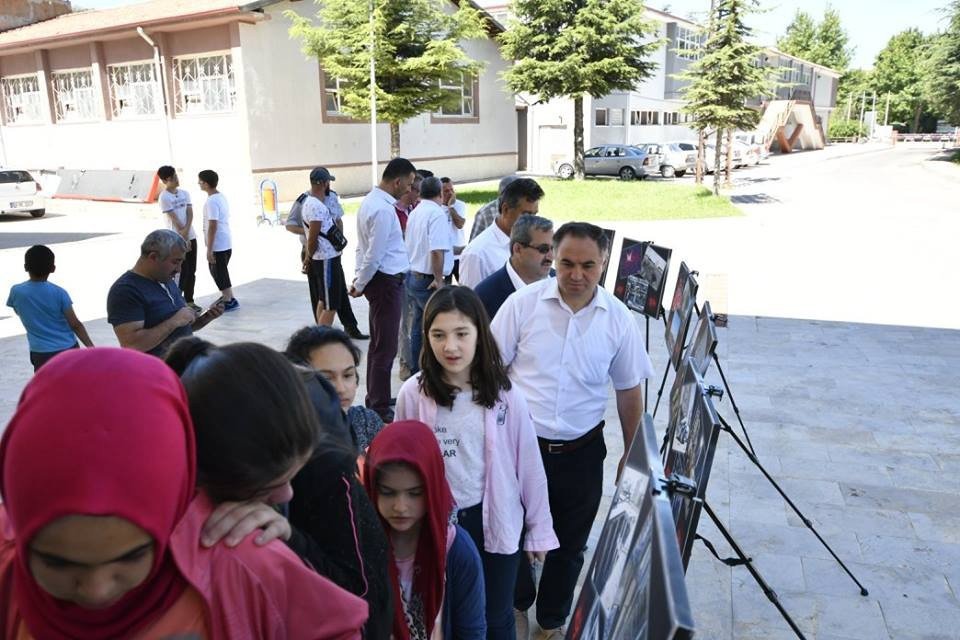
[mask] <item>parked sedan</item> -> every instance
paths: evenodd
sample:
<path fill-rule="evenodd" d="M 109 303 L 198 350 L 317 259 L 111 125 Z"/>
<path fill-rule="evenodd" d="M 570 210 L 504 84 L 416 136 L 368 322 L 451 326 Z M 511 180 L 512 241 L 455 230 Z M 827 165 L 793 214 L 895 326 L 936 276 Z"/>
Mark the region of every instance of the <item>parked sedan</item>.
<path fill-rule="evenodd" d="M 45 207 L 44 198 L 40 195 L 41 185 L 26 170 L 10 169 L 0 169 L 0 214 L 7 213 L 28 213 L 34 217 L 42 217 L 45 213 Z"/>
<path fill-rule="evenodd" d="M 610 144 L 591 148 L 584 152 L 584 167 L 586 175 L 603 175 L 618 176 L 623 180 L 644 179 L 652 169 L 652 160 L 645 151 L 629 145 L 615 144 Z M 563 179 L 573 178 L 574 172 L 573 161 L 566 159 L 554 162 L 553 169 L 556 175 Z"/>
<path fill-rule="evenodd" d="M 694 171 L 696 164 L 696 154 L 695 147 L 692 153 L 677 143 L 646 143 L 635 145 L 639 148 L 644 150 L 653 157 L 652 163 L 664 178 L 681 177 L 688 171 Z"/>

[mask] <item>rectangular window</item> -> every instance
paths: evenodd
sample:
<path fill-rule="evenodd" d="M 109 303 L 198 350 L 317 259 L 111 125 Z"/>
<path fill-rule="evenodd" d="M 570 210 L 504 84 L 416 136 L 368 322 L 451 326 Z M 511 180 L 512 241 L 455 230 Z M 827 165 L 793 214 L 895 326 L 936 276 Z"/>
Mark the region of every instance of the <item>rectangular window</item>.
<path fill-rule="evenodd" d="M 624 124 L 624 109 L 609 109 L 609 116 L 610 120 L 609 125 L 615 127 L 622 127 Z"/>
<path fill-rule="evenodd" d="M 449 96 L 447 102 L 436 115 L 440 117 L 476 117 L 474 89 L 474 78 L 462 73 L 458 73 L 453 76 L 439 80 L 439 88 Z"/>
<path fill-rule="evenodd" d="M 234 109 L 236 101 L 236 87 L 231 55 L 228 53 L 195 57 L 175 58 L 173 66 L 176 109 L 177 114 L 214 113 L 228 112 Z"/>
<path fill-rule="evenodd" d="M 655 125 L 659 125 L 659 111 L 653 111 L 650 110 L 646 111 L 634 111 L 631 117 L 632 124 L 637 124 L 641 126 Z"/>
<path fill-rule="evenodd" d="M 77 122 L 90 121 L 99 119 L 100 113 L 98 92 L 93 82 L 92 70 L 82 70 L 58 72 L 51 73 L 51 78 L 54 95 L 56 122 Z"/>
<path fill-rule="evenodd" d="M 329 115 L 344 115 L 342 109 L 342 89 L 347 85 L 347 81 L 325 73 L 324 77 L 325 113 Z"/>
<path fill-rule="evenodd" d="M 156 65 L 152 62 L 115 65 L 108 65 L 108 73 L 113 116 L 118 118 L 154 115 L 162 111 L 161 91 L 156 72 Z"/>
<path fill-rule="evenodd" d="M 25 124 L 42 122 L 42 97 L 37 74 L 7 77 L 0 80 L 0 88 L 2 88 L 2 104 L 6 121 L 11 124 Z"/>
<path fill-rule="evenodd" d="M 595 126 L 609 126 L 609 117 L 608 110 L 604 108 L 599 108 L 595 110 Z"/>
<path fill-rule="evenodd" d="M 663 125 L 675 125 L 680 123 L 680 112 L 666 112 L 666 110 L 663 114 Z"/>
<path fill-rule="evenodd" d="M 696 60 L 700 58 L 702 54 L 703 36 L 701 32 L 696 29 L 683 27 L 678 25 L 676 39 L 676 53 L 679 58 L 687 60 Z"/>

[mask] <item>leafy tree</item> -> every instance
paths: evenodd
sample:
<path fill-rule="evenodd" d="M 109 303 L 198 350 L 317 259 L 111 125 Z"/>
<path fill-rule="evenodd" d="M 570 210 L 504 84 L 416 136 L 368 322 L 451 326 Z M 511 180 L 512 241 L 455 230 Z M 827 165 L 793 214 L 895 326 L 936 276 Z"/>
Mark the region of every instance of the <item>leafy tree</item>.
<path fill-rule="evenodd" d="M 960 124 L 960 0 L 952 0 L 946 9 L 948 24 L 944 32 L 935 37 L 931 45 L 925 81 L 926 93 L 935 109 L 953 124 Z"/>
<path fill-rule="evenodd" d="M 513 7 L 515 17 L 501 38 L 503 55 L 516 63 L 503 75 L 511 91 L 537 95 L 542 102 L 559 97 L 571 97 L 574 103 L 574 167 L 577 180 L 584 176 L 583 99 L 585 94 L 597 98 L 618 90 L 630 90 L 654 72 L 655 64 L 648 59 L 661 43 L 651 37 L 656 33 L 656 26 L 645 19 L 642 0 L 515 0 Z"/>
<path fill-rule="evenodd" d="M 376 70 L 377 118 L 389 123 L 391 135 L 391 158 L 400 154 L 400 124 L 420 114 L 436 112 L 445 106 L 452 107 L 459 99 L 439 87 L 443 79 L 468 82 L 480 72 L 481 65 L 469 58 L 460 45 L 462 40 L 486 38 L 481 14 L 467 2 L 460 2 L 457 12 L 445 13 L 443 0 L 343 0 L 323 3 L 317 15 L 318 24 L 291 11 L 285 13 L 292 21 L 291 36 L 300 40 L 305 54 L 318 58 L 325 73 L 340 79 L 341 110 L 351 118 L 370 119 L 371 6 L 373 9 L 373 54 Z"/>
<path fill-rule="evenodd" d="M 806 59 L 817 64 L 842 72 L 848 68 L 854 51 L 849 45 L 849 36 L 843 28 L 838 12 L 828 6 L 825 11 L 823 18 L 817 27 L 814 47 L 812 57 Z"/>
<path fill-rule="evenodd" d="M 812 58 L 815 53 L 818 43 L 818 30 L 817 25 L 809 13 L 798 9 L 792 21 L 788 26 L 784 36 L 777 39 L 777 48 L 787 54 L 815 62 Z"/>
<path fill-rule="evenodd" d="M 917 132 L 927 104 L 925 92 L 925 59 L 929 54 L 928 40 L 917 28 L 911 28 L 892 36 L 883 50 L 877 55 L 873 73 L 873 88 L 877 95 L 877 111 L 884 111 L 888 94 L 890 99 L 890 121 L 913 122 L 911 131 Z"/>
<path fill-rule="evenodd" d="M 866 134 L 865 128 L 858 120 L 850 119 L 851 120 L 838 118 L 830 120 L 828 134 L 829 138 L 844 138 L 861 137 Z"/>
<path fill-rule="evenodd" d="M 872 71 L 861 69 L 849 69 L 840 79 L 838 88 L 837 109 L 848 119 L 858 119 L 860 106 L 863 94 L 873 94 L 873 80 Z"/>
<path fill-rule="evenodd" d="M 713 27 L 704 47 L 703 56 L 678 77 L 691 81 L 684 91 L 686 103 L 682 110 L 694 116 L 694 128 L 703 133 L 710 131 L 716 132 L 716 151 L 714 161 L 714 194 L 719 195 L 719 179 L 723 130 L 752 129 L 759 123 L 760 112 L 746 105 L 746 100 L 772 94 L 771 70 L 754 65 L 761 52 L 761 48 L 749 41 L 750 31 L 743 22 L 750 13 L 756 11 L 757 0 L 718 0 L 711 22 Z M 729 166 L 732 147 L 727 144 Z"/>

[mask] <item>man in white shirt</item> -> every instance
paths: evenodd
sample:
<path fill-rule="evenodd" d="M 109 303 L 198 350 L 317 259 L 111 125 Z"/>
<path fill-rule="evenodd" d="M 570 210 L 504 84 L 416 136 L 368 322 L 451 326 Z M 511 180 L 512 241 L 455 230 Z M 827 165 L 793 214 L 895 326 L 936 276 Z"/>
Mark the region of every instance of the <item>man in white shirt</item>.
<path fill-rule="evenodd" d="M 336 224 L 336 219 L 324 202 L 332 175 L 324 168 L 318 167 L 311 171 L 310 178 L 311 188 L 308 196 L 303 202 L 301 212 L 303 222 L 306 228 L 305 256 L 303 260 L 303 269 L 313 281 L 318 300 L 314 313 L 318 325 L 331 326 L 335 317 L 343 302 L 340 295 L 340 283 L 344 277 L 339 263 L 340 253 L 325 236 Z"/>
<path fill-rule="evenodd" d="M 608 241 L 602 229 L 589 223 L 567 223 L 553 235 L 558 275 L 524 287 L 506 300 L 491 325 L 514 384 L 525 394 L 538 436 L 548 482 L 551 511 L 560 548 L 547 554 L 537 593 L 529 566 L 522 566 L 518 577 L 515 606 L 522 613 L 536 602 L 541 639 L 563 637 L 563 627 L 572 604 L 573 594 L 583 562 L 583 552 L 601 500 L 605 451 L 603 432 L 608 382 L 613 383 L 626 452 L 643 415 L 642 382 L 654 373 L 637 323 L 627 307 L 598 284 L 609 254 Z"/>
<path fill-rule="evenodd" d="M 198 173 L 199 187 L 208 196 L 204 205 L 203 220 L 207 262 L 211 275 L 220 291 L 225 312 L 233 312 L 239 307 L 239 303 L 233 295 L 228 266 L 232 253 L 232 240 L 229 221 L 229 208 L 226 198 L 217 189 L 219 182 L 218 174 L 212 170 L 205 170 Z"/>
<path fill-rule="evenodd" d="M 510 256 L 510 235 L 513 225 L 522 214 L 538 214 L 538 203 L 545 193 L 532 178 L 519 178 L 506 187 L 500 201 L 500 212 L 492 224 L 467 245 L 461 255 L 460 276 L 460 284 L 473 288 L 487 277 L 503 266 Z"/>
<path fill-rule="evenodd" d="M 407 302 L 411 310 L 410 339 L 410 375 L 419 372 L 419 355 L 423 343 L 422 326 L 423 311 L 432 293 L 443 286 L 453 267 L 453 249 L 450 218 L 445 207 L 441 205 L 442 197 L 442 181 L 434 176 L 423 180 L 420 186 L 420 202 L 409 215 L 405 240 L 406 247 L 410 262 L 410 269 L 406 281 Z"/>
<path fill-rule="evenodd" d="M 415 179 L 415 167 L 408 159 L 395 158 L 386 165 L 379 184 L 362 201 L 357 217 L 358 234 L 356 275 L 349 293 L 354 297 L 365 296 L 369 303 L 370 345 L 367 357 L 367 385 L 366 406 L 377 412 L 386 423 L 392 421 L 393 412 L 390 406 L 392 365 L 397 353 L 405 274 L 410 268 L 401 228 L 394 205 L 398 197 L 408 192 Z"/>
<path fill-rule="evenodd" d="M 460 255 L 467 244 L 465 235 L 466 211 L 466 203 L 457 199 L 453 181 L 448 177 L 442 177 L 442 204 L 447 210 L 449 214 L 452 238 L 453 252 L 453 267 L 450 275 L 460 283 L 459 265 L 460 261 Z"/>
<path fill-rule="evenodd" d="M 502 177 L 498 185 L 498 197 L 482 206 L 475 214 L 470 236 L 470 242 L 492 224 L 499 212 L 501 197 L 507 186 L 518 178 L 515 174 Z"/>
<path fill-rule="evenodd" d="M 199 313 L 202 309 L 194 303 L 195 279 L 197 256 L 197 247 L 196 234 L 193 228 L 193 209 L 189 194 L 185 189 L 180 189 L 178 176 L 173 166 L 165 165 L 158 168 L 157 177 L 165 188 L 160 193 L 158 199 L 162 213 L 166 215 L 168 228 L 182 236 L 189 246 L 180 270 L 178 284 L 188 307 Z"/>

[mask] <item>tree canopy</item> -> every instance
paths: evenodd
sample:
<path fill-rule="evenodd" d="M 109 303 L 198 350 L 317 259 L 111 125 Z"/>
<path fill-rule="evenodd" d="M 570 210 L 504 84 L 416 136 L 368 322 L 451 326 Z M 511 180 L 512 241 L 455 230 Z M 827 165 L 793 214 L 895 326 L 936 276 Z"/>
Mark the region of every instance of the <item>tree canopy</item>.
<path fill-rule="evenodd" d="M 925 88 L 925 92 L 933 106 L 941 115 L 955 125 L 960 125 L 960 0 L 952 0 L 946 9 L 948 21 L 945 31 L 933 38 L 930 44 Z"/>
<path fill-rule="evenodd" d="M 785 35 L 778 39 L 777 46 L 781 51 L 814 63 L 842 72 L 846 71 L 852 59 L 853 49 L 849 43 L 849 36 L 844 29 L 838 12 L 828 5 L 820 22 L 816 22 L 810 14 L 801 10 L 797 11 L 793 20 L 787 28 Z"/>

